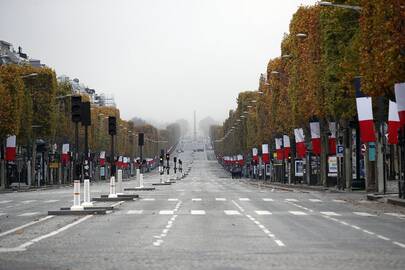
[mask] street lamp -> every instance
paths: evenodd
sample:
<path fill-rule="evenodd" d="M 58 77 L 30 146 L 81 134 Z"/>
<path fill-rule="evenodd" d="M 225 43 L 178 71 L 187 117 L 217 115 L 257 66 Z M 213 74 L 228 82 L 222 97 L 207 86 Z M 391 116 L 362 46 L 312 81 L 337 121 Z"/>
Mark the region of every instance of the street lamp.
<path fill-rule="evenodd" d="M 28 75 L 19 76 L 22 78 L 26 78 L 31 77 L 38 76 L 38 73 L 32 73 L 30 74 L 26 74 Z"/>
<path fill-rule="evenodd" d="M 348 9 L 354 10 L 358 12 L 362 11 L 362 7 L 358 6 L 351 5 L 337 4 L 327 1 L 321 1 L 318 3 L 320 6 L 329 7 L 336 7 Z"/>
<path fill-rule="evenodd" d="M 308 35 L 305 33 L 298 33 L 297 32 L 296 37 L 301 38 L 302 38 L 302 39 L 307 37 Z"/>

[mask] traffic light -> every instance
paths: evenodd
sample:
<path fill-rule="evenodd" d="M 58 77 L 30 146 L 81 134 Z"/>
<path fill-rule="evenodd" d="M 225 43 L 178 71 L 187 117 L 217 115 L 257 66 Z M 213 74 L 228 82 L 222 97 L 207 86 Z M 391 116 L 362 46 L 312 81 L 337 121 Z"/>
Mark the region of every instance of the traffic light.
<path fill-rule="evenodd" d="M 144 144 L 144 133 L 139 133 L 138 136 L 138 146 L 143 146 Z"/>
<path fill-rule="evenodd" d="M 173 157 L 175 158 L 173 159 L 175 164 L 177 161 L 177 157 Z"/>
<path fill-rule="evenodd" d="M 109 116 L 108 121 L 108 131 L 109 135 L 115 135 L 117 134 L 116 125 L 116 117 L 112 116 Z"/>
<path fill-rule="evenodd" d="M 90 106 L 90 102 L 86 101 L 88 102 L 81 102 L 81 122 L 83 126 L 90 126 L 91 124 L 91 117 Z"/>
<path fill-rule="evenodd" d="M 77 123 L 81 121 L 81 96 L 72 96 L 71 99 L 71 118 L 73 122 Z"/>
<path fill-rule="evenodd" d="M 166 156 L 166 160 L 169 161 L 170 160 L 170 156 L 167 152 Z"/>

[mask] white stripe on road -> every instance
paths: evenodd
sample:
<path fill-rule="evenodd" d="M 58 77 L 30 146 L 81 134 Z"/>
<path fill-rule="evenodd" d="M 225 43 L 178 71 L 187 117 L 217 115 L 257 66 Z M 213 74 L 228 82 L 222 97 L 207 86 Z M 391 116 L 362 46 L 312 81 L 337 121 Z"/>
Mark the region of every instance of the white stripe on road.
<path fill-rule="evenodd" d="M 143 198 L 142 201 L 155 201 L 155 198 Z"/>
<path fill-rule="evenodd" d="M 405 218 L 405 215 L 404 214 L 394 213 L 383 213 L 386 215 L 392 216 L 400 218 Z"/>
<path fill-rule="evenodd" d="M 301 216 L 307 215 L 307 213 L 300 211 L 289 211 L 289 213 L 294 215 Z"/>
<path fill-rule="evenodd" d="M 271 198 L 263 198 L 263 201 L 268 202 L 272 202 L 275 201 Z"/>
<path fill-rule="evenodd" d="M 374 217 L 377 215 L 364 212 L 354 212 L 352 213 L 359 216 L 370 217 Z"/>
<path fill-rule="evenodd" d="M 174 211 L 172 210 L 162 210 L 158 212 L 160 213 L 158 214 L 163 215 L 173 215 Z"/>
<path fill-rule="evenodd" d="M 201 201 L 203 199 L 199 198 L 192 198 L 192 201 Z"/>
<path fill-rule="evenodd" d="M 322 200 L 318 199 L 309 199 L 309 201 L 314 202 L 322 202 Z"/>
<path fill-rule="evenodd" d="M 226 201 L 226 198 L 217 198 L 214 200 L 219 201 Z"/>
<path fill-rule="evenodd" d="M 272 213 L 268 211 L 262 210 L 258 210 L 254 212 L 258 215 L 271 215 Z"/>
<path fill-rule="evenodd" d="M 346 201 L 337 199 L 333 199 L 333 202 L 342 203 L 346 203 Z"/>
<path fill-rule="evenodd" d="M 239 198 L 239 201 L 250 201 L 250 199 L 248 198 Z"/>
<path fill-rule="evenodd" d="M 142 214 L 143 212 L 143 210 L 131 210 L 127 211 L 127 214 Z"/>
<path fill-rule="evenodd" d="M 227 215 L 241 215 L 239 211 L 233 210 L 224 210 L 224 213 Z"/>
<path fill-rule="evenodd" d="M 285 198 L 285 201 L 290 202 L 298 202 L 298 200 L 296 199 L 291 199 L 287 198 L 286 200 Z"/>
<path fill-rule="evenodd" d="M 36 215 L 40 214 L 40 212 L 29 212 L 25 213 L 18 215 L 20 217 L 24 217 Z"/>
<path fill-rule="evenodd" d="M 277 239 L 276 241 L 275 239 L 276 244 L 279 246 L 280 246 L 284 247 L 285 245 L 282 241 Z"/>
<path fill-rule="evenodd" d="M 341 215 L 335 212 L 319 212 L 322 214 L 328 216 L 341 216 Z"/>
<path fill-rule="evenodd" d="M 178 199 L 176 198 L 169 198 L 168 201 L 178 201 Z"/>
<path fill-rule="evenodd" d="M 48 200 L 44 201 L 44 203 L 52 203 L 60 201 L 58 200 Z"/>
<path fill-rule="evenodd" d="M 49 216 L 44 217 L 34 221 L 27 223 L 23 225 L 9 230 L 4 232 L 0 233 L 0 237 L 4 236 L 17 231 L 25 228 L 38 223 L 49 219 L 54 217 L 53 215 L 49 215 Z"/>
<path fill-rule="evenodd" d="M 27 201 L 22 201 L 22 203 L 26 204 L 38 201 L 36 200 L 25 200 Z"/>
<path fill-rule="evenodd" d="M 204 215 L 207 213 L 203 210 L 192 210 L 190 211 L 191 215 Z"/>
<path fill-rule="evenodd" d="M 7 213 L 0 213 L 0 216 L 7 215 Z"/>
<path fill-rule="evenodd" d="M 405 244 L 398 242 L 394 241 L 393 244 L 394 244 L 401 247 L 401 248 L 405 248 Z"/>
<path fill-rule="evenodd" d="M 2 200 L 4 201 L 0 201 L 0 204 L 3 204 L 13 202 L 10 200 Z"/>

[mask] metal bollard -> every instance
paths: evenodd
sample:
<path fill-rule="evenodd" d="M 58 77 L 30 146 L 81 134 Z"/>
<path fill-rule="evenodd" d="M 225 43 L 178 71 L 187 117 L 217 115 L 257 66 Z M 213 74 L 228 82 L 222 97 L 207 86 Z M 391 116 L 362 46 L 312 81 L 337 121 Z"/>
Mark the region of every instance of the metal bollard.
<path fill-rule="evenodd" d="M 84 182 L 84 202 L 82 204 L 83 207 L 89 207 L 93 206 L 93 203 L 91 202 L 90 191 L 90 181 L 89 179 L 85 179 Z"/>
<path fill-rule="evenodd" d="M 80 182 L 79 180 L 75 180 L 74 183 L 74 194 L 73 207 L 72 205 L 71 210 L 77 211 L 84 210 L 84 207 L 80 205 L 81 201 L 80 200 Z"/>
<path fill-rule="evenodd" d="M 115 177 L 113 175 L 110 179 L 110 195 L 109 193 L 108 198 L 116 198 L 118 197 L 116 193 L 115 181 Z"/>
<path fill-rule="evenodd" d="M 121 195 L 123 194 L 122 181 L 122 170 L 118 170 L 117 172 L 117 176 L 116 193 L 117 195 Z"/>

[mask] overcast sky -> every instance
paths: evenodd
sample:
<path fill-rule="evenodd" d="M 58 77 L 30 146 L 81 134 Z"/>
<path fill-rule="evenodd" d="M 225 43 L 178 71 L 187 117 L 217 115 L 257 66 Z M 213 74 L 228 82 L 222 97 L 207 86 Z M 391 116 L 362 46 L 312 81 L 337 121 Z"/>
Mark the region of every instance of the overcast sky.
<path fill-rule="evenodd" d="M 160 122 L 168 122 L 181 118 L 192 119 L 194 109 L 199 119 L 209 115 L 220 122 L 225 119 L 230 109 L 235 107 L 237 94 L 241 91 L 257 89 L 260 73 L 264 73 L 269 59 L 279 55 L 282 36 L 286 32 L 292 15 L 300 5 L 315 4 L 314 0 L 129 0 L 0 0 L 0 40 L 11 42 L 16 49 L 20 45 L 30 57 L 38 59 L 56 71 L 58 75 L 64 74 L 72 78 L 79 78 L 81 82 L 97 91 L 113 95 L 124 119 L 129 119 L 135 116 Z"/>

